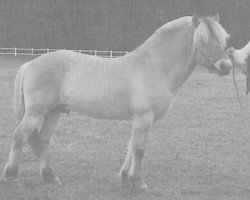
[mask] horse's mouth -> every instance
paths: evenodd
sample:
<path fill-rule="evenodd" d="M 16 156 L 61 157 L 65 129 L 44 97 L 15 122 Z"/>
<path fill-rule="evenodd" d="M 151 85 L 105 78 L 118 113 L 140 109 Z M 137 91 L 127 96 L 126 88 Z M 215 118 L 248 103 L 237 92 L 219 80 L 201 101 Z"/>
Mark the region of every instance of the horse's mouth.
<path fill-rule="evenodd" d="M 211 73 L 219 73 L 219 72 L 215 66 L 216 65 L 211 65 L 208 70 L 210 74 Z"/>
<path fill-rule="evenodd" d="M 212 72 L 209 73 L 216 73 L 220 76 L 225 76 L 229 75 L 230 71 L 231 68 L 227 67 L 223 65 L 218 66 L 217 67 L 214 63 L 211 68 L 210 66 Z"/>
<path fill-rule="evenodd" d="M 231 71 L 226 72 L 220 71 L 218 73 L 219 76 L 225 76 L 229 75 L 229 72 Z"/>

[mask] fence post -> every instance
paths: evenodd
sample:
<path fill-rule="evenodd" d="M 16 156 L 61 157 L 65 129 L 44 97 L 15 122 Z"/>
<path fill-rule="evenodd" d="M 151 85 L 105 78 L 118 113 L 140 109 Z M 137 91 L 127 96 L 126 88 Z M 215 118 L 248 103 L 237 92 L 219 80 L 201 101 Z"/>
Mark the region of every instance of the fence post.
<path fill-rule="evenodd" d="M 3 54 L 11 54 L 15 56 L 16 56 L 19 54 L 23 54 L 28 55 L 24 52 L 31 52 L 31 53 L 27 54 L 33 56 L 36 55 L 41 55 L 47 52 L 47 53 L 52 52 L 56 50 L 63 50 L 61 49 L 52 49 L 46 48 L 48 49 L 43 49 L 25 48 L 19 48 L 16 47 L 12 48 L 2 48 L 3 49 L 15 50 L 13 51 L 15 52 L 6 53 L 2 53 Z M 80 53 L 84 53 L 88 54 L 93 55 L 94 52 L 94 56 L 108 57 L 113 58 L 121 56 L 124 54 L 128 54 L 131 52 L 125 51 L 120 51 L 116 52 L 116 51 L 113 52 L 112 50 L 108 51 L 99 51 L 99 56 L 98 54 L 98 50 L 87 50 L 81 49 L 77 50 L 73 50 Z M 0 47 L 0 51 L 1 49 Z M 1 54 L 1 52 L 0 53 Z"/>

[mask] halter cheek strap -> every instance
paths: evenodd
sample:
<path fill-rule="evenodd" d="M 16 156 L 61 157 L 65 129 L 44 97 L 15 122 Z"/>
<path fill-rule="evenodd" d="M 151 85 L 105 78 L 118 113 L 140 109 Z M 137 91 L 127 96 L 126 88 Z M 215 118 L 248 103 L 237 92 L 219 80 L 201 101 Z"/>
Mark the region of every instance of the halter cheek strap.
<path fill-rule="evenodd" d="M 214 63 L 212 58 L 209 54 L 205 52 L 200 48 L 197 47 L 195 50 L 195 54 L 196 56 L 197 52 L 200 52 L 203 57 L 208 58 L 210 63 L 209 62 L 209 67 L 208 68 L 209 72 L 213 72 L 215 70 L 213 66 Z"/>
<path fill-rule="evenodd" d="M 209 72 L 213 72 L 217 70 L 216 69 L 214 66 L 215 61 L 214 63 L 215 58 L 214 60 L 207 52 L 206 52 L 201 49 L 202 48 L 197 47 L 196 50 L 195 54 L 196 53 L 199 51 L 203 57 L 208 58 L 210 63 L 209 62 L 209 66 L 208 68 Z M 226 54 L 225 50 L 221 47 L 221 50 Z"/>

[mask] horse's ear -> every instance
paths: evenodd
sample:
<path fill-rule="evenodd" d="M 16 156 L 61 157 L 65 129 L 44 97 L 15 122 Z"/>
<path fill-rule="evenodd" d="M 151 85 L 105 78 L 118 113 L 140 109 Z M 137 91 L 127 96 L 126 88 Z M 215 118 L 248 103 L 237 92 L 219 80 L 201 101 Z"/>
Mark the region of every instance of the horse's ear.
<path fill-rule="evenodd" d="M 218 22 L 219 22 L 220 18 L 220 16 L 218 12 L 211 18 L 214 20 Z"/>
<path fill-rule="evenodd" d="M 199 17 L 197 14 L 194 14 L 192 17 L 192 21 L 196 28 L 197 27 L 198 27 L 200 22 Z"/>

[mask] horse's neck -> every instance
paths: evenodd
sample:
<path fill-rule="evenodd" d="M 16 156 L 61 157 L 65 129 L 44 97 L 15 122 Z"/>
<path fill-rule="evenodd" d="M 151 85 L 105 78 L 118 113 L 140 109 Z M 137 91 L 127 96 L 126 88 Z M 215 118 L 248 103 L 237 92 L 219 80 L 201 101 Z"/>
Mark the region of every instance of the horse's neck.
<path fill-rule="evenodd" d="M 175 94 L 175 93 L 179 92 L 178 91 L 191 74 L 193 72 L 195 65 L 194 59 L 192 55 L 190 55 L 190 56 L 185 62 L 181 63 L 174 68 L 169 73 L 167 77 L 167 81 L 169 86 L 170 91 Z"/>
<path fill-rule="evenodd" d="M 193 37 L 193 31 L 192 29 L 181 32 L 181 30 L 176 33 L 170 33 L 168 38 L 164 41 L 158 41 L 158 44 L 152 45 L 150 50 L 147 50 L 153 67 L 158 69 L 162 73 L 164 73 L 170 91 L 175 94 L 180 88 L 190 75 L 194 69 L 195 65 L 194 60 Z"/>

